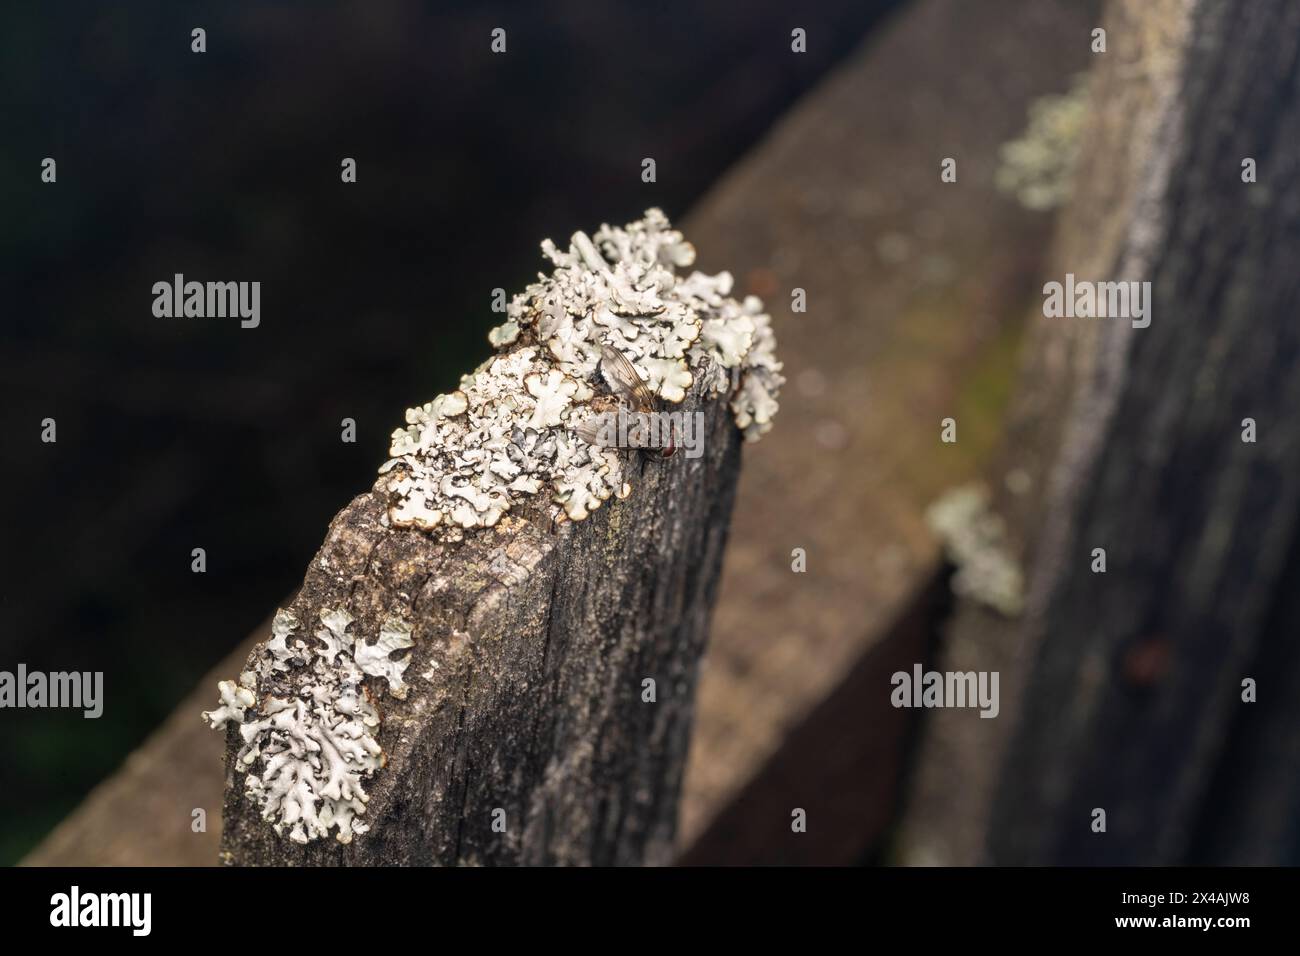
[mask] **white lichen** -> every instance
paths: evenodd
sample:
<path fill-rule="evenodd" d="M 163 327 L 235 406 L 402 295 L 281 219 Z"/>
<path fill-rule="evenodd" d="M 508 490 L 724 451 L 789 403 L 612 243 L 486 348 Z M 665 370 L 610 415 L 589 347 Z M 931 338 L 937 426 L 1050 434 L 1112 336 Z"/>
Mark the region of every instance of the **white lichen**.
<path fill-rule="evenodd" d="M 229 719 L 242 723 L 245 718 L 245 710 L 255 704 L 255 695 L 251 689 L 237 685 L 231 681 L 220 681 L 217 688 L 223 705 L 212 711 L 205 711 L 202 715 L 213 729 L 221 728 Z"/>
<path fill-rule="evenodd" d="M 1070 196 L 1088 114 L 1088 88 L 1087 73 L 1074 76 L 1070 90 L 1064 94 L 1041 97 L 1030 104 L 1028 126 L 1020 137 L 1002 145 L 1000 152 L 1000 164 L 995 176 L 995 184 L 1000 191 L 1014 196 L 1026 208 L 1037 211 L 1047 211 L 1061 206 Z"/>
<path fill-rule="evenodd" d="M 367 674 L 384 678 L 393 697 L 405 697 L 402 675 L 410 661 L 394 661 L 390 654 L 413 646 L 410 625 L 394 617 L 385 621 L 374 645 L 348 631 L 355 619 L 344 609 L 322 609 L 313 646 L 298 637 L 299 621 L 287 611 L 278 612 L 272 624 L 272 636 L 254 652 L 255 666 L 241 675 L 239 685 L 225 680 L 218 685 L 222 705 L 202 715 L 212 728 L 221 729 L 229 722 L 237 723 L 243 743 L 236 756 L 236 771 L 244 773 L 244 792 L 258 804 L 262 816 L 277 833 L 302 844 L 336 831 L 336 840 L 345 844 L 368 827 L 356 818 L 364 814 L 368 798 L 362 782 L 383 766 L 385 756 L 376 736 L 382 720 L 363 683 Z"/>
<path fill-rule="evenodd" d="M 322 628 L 316 632 L 316 636 L 324 645 L 324 652 L 318 650 L 327 664 L 333 664 L 337 655 L 343 651 L 352 650 L 353 638 L 346 634 L 347 629 L 353 621 L 352 615 L 342 609 L 321 613 Z"/>
<path fill-rule="evenodd" d="M 391 525 L 424 529 L 491 527 L 514 506 L 545 491 L 571 520 L 582 520 L 612 496 L 624 497 L 631 489 L 617 451 L 586 443 L 574 428 L 590 414 L 603 345 L 622 351 L 660 401 L 679 404 L 697 383 L 706 395 L 727 394 L 737 424 L 751 441 L 770 429 L 783 379 L 769 317 L 757 298 L 731 299 L 732 275 L 676 274 L 693 263 L 695 251 L 655 208 L 642 219 L 620 228 L 603 225 L 593 236 L 575 232 L 566 251 L 547 239 L 541 248 L 554 267 L 510 301 L 506 322 L 488 334 L 498 353 L 462 379 L 460 389 L 406 412 L 406 426 L 393 432 L 389 461 L 380 469 Z"/>
<path fill-rule="evenodd" d="M 1007 543 L 1004 521 L 991 510 L 988 492 L 981 486 L 971 485 L 951 489 L 930 505 L 926 512 L 927 524 L 943 542 L 948 560 L 956 567 L 951 587 L 959 595 L 985 605 L 1008 617 L 1018 616 L 1024 608 L 1024 576 Z"/>
<path fill-rule="evenodd" d="M 297 620 L 290 612 L 280 609 L 275 616 L 272 625 L 272 639 L 266 644 L 266 651 L 270 655 L 268 667 L 273 671 L 287 671 L 292 661 L 305 661 L 307 652 L 306 643 L 297 639 L 291 647 L 288 643 L 288 638 L 300 626 Z"/>
<path fill-rule="evenodd" d="M 385 678 L 388 684 L 388 692 L 399 700 L 406 697 L 407 687 L 402 680 L 402 675 L 410 660 L 392 660 L 389 655 L 395 651 L 411 647 L 415 644 L 411 637 L 412 627 L 399 619 L 389 618 L 382 627 L 377 642 L 373 645 L 360 641 L 355 648 L 355 661 L 364 673 Z"/>

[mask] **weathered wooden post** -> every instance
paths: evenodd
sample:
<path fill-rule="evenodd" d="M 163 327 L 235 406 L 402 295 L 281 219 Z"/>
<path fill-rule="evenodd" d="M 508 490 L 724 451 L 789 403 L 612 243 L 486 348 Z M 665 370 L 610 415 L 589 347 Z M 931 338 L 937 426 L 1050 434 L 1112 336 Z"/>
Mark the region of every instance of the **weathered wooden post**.
<path fill-rule="evenodd" d="M 1173 864 L 1192 861 L 1269 863 L 1293 853 L 1297 766 L 1293 727 L 1300 668 L 1295 639 L 1296 536 L 1300 511 L 1300 336 L 1296 322 L 1300 225 L 1296 157 L 1300 147 L 1300 8 L 1280 0 L 1241 5 L 1212 0 L 1152 3 L 1123 0 L 1109 10 L 1110 49 L 1095 78 L 1097 113 L 1065 232 L 1064 266 L 1084 276 L 1150 282 L 1149 326 L 1113 318 L 1054 320 L 1079 324 L 1068 369 L 1076 381 L 1035 555 L 1026 647 L 1034 653 L 1019 723 L 990 809 L 988 854 L 997 863 Z"/>
<path fill-rule="evenodd" d="M 221 683 L 222 705 L 204 717 L 228 730 L 223 861 L 234 864 L 661 864 L 670 858 L 699 657 L 704 648 L 744 437 L 757 438 L 769 425 L 781 379 L 768 320 L 757 299 L 730 299 L 731 276 L 677 275 L 695 252 L 655 209 L 635 224 L 575 235 L 568 250 L 542 244 L 555 269 L 512 300 L 507 321 L 490 335 L 497 352 L 453 392 L 409 412 L 375 487 L 338 513 L 299 590 L 238 679 Z M 638 381 L 621 382 L 611 369 L 622 355 Z M 629 416 L 636 402 L 673 409 Z"/>

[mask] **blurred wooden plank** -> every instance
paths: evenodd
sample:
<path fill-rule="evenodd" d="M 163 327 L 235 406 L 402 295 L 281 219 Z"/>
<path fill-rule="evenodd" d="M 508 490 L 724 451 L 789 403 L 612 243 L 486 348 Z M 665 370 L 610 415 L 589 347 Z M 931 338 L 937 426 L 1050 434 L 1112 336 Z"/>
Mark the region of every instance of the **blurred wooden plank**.
<path fill-rule="evenodd" d="M 780 427 L 747 454 L 713 634 L 703 673 L 679 838 L 686 862 L 850 862 L 864 858 L 894 811 L 910 711 L 885 713 L 894 662 L 918 662 L 928 634 L 908 616 L 939 572 L 939 557 L 922 512 L 942 491 L 984 473 L 999 434 L 1026 305 L 1035 294 L 1052 218 L 1023 208 L 993 187 L 1002 144 L 1021 133 L 1030 101 L 1069 88 L 1071 74 L 1086 67 L 1094 3 L 927 0 L 913 5 L 786 119 L 697 209 L 688 225 L 700 250 L 756 266 L 745 283 L 777 304 L 796 286 L 808 290 L 808 314 L 773 308 L 789 379 Z M 939 442 L 940 421 L 949 415 L 958 421 L 957 444 Z M 958 160 L 958 183 L 940 183 L 940 162 L 950 155 Z M 791 833 L 792 808 L 808 811 L 809 833 Z M 808 573 L 791 573 L 791 549 L 807 549 Z"/>
<path fill-rule="evenodd" d="M 1295 184 L 1300 133 L 1300 8 L 1281 0 L 1234 5 L 1215 0 L 1183 0 L 1172 17 L 1156 3 L 1121 0 L 1113 7 L 1132 35 L 1150 40 L 1104 68 L 1116 85 L 1155 74 L 1149 117 L 1099 105 L 1128 148 L 1125 157 L 1142 171 L 1132 204 L 1109 205 L 1117 193 L 1113 159 L 1084 172 L 1075 201 L 1085 213 L 1115 224 L 1096 276 L 1150 281 L 1152 313 L 1149 327 L 1134 329 L 1125 320 L 1098 320 L 1090 377 L 1062 425 L 1066 436 L 1035 561 L 1034 601 L 1027 627 L 1036 652 L 1015 734 L 991 804 L 988 858 L 1001 864 L 1177 865 L 1196 855 L 1201 827 L 1213 825 L 1233 861 L 1267 865 L 1294 859 L 1296 749 L 1277 745 L 1295 732 L 1290 707 L 1255 712 L 1242 698 L 1242 679 L 1251 677 L 1277 695 L 1296 682 L 1294 673 L 1260 670 L 1261 663 L 1294 667 L 1296 655 L 1273 644 L 1293 644 L 1294 549 L 1300 520 L 1300 442 L 1291 426 L 1300 416 L 1300 336 L 1293 317 L 1300 285 L 1294 266 L 1300 254 L 1300 205 Z M 1223 773 L 1225 760 L 1243 760 L 1254 768 L 1240 780 Z M 1093 547 L 1106 548 L 1107 573 L 1090 573 Z M 1258 161 L 1259 182 L 1242 183 L 1244 157 Z M 1242 419 L 1258 421 L 1257 441 L 1242 441 Z M 1092 831 L 1094 807 L 1107 812 L 1105 834 Z M 1222 815 L 1225 801 L 1248 815 L 1238 820 Z M 1237 729 L 1246 751 L 1229 746 Z M 1266 776 L 1264 756 L 1278 757 Z"/>
<path fill-rule="evenodd" d="M 802 865 L 851 865 L 865 862 L 872 841 L 885 831 L 895 810 L 896 796 L 905 766 L 906 744 L 915 721 L 909 711 L 890 706 L 889 675 L 926 659 L 932 624 L 949 602 L 945 577 L 936 573 L 913 600 L 903 618 L 881 636 L 852 669 L 789 734 L 732 801 L 680 857 L 682 865 L 740 865 L 757 864 Z M 789 838 L 792 808 L 800 808 L 815 816 L 816 823 L 797 839 Z"/>
<path fill-rule="evenodd" d="M 1108 274 L 1124 237 L 1124 225 L 1141 215 L 1138 206 L 1160 132 L 1160 117 L 1182 39 L 1180 27 L 1186 0 L 1151 0 L 1143 6 L 1148 15 L 1135 18 L 1133 6 L 1111 4 L 1102 23 L 1108 31 L 1108 55 L 1098 58 L 1089 79 L 1089 107 L 1076 177 L 1083 194 L 1063 209 L 1041 281 L 1073 271 L 1081 276 Z M 911 865 L 976 865 L 985 862 L 985 835 L 999 769 L 1015 724 L 1017 707 L 1034 650 L 1021 620 L 1008 620 L 971 601 L 961 599 L 943 629 L 938 668 L 951 671 L 998 670 L 1003 712 L 998 720 L 980 720 L 958 710 L 929 711 L 905 812 L 890 861 Z M 1104 321 L 1044 320 L 1041 295 L 1034 298 L 1024 355 L 1001 446 L 989 471 L 994 511 L 1005 525 L 1008 547 L 1025 568 L 1035 568 L 1045 547 L 1042 530 L 1054 523 L 1051 501 L 1054 470 L 1058 496 L 1079 479 L 1077 467 L 1059 456 L 1072 406 L 1094 385 Z M 1010 493 L 1000 477 L 1018 473 L 1025 490 Z"/>

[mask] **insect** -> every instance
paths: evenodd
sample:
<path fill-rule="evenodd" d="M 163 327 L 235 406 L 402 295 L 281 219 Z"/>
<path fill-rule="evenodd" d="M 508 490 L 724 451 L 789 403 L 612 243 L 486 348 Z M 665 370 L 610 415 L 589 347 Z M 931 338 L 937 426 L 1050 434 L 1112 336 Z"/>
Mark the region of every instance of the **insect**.
<path fill-rule="evenodd" d="M 655 396 L 634 366 L 621 351 L 607 344 L 602 344 L 600 368 L 603 376 L 616 396 L 622 400 L 619 417 L 633 423 L 630 431 L 620 428 L 617 434 L 620 439 L 626 436 L 626 447 L 659 451 L 664 459 L 675 454 L 677 443 L 676 427 L 666 416 L 659 417 L 658 403 Z M 612 441 L 608 428 L 609 420 L 598 417 L 578 423 L 576 430 L 581 438 L 591 444 L 606 446 L 625 443 L 620 441 Z M 630 409 L 630 414 L 624 419 L 624 409 Z"/>

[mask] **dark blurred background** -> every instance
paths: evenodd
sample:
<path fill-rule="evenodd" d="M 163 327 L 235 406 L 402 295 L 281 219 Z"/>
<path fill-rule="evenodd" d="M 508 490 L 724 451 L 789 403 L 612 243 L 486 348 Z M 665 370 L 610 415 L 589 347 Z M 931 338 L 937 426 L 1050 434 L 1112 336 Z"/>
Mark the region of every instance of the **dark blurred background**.
<path fill-rule="evenodd" d="M 10 8 L 0 24 L 0 206 L 2 210 L 0 366 L 4 426 L 0 572 L 0 669 L 104 671 L 106 708 L 98 721 L 67 710 L 5 711 L 0 740 L 0 863 L 14 862 L 127 755 L 209 668 L 293 590 L 335 511 L 370 484 L 404 408 L 444 390 L 487 353 L 491 289 L 519 290 L 541 267 L 539 240 L 634 217 L 655 204 L 676 218 L 897 4 L 888 0 L 829 0 L 799 11 L 775 0 L 726 5 L 614 2 L 426 4 L 402 0 L 363 3 L 47 4 Z M 262 282 L 262 326 L 243 330 L 236 319 L 155 319 L 151 286 L 179 272 L 192 279 Z M 784 56 L 794 25 L 816 37 L 805 56 Z M 57 445 L 39 442 L 41 419 L 57 419 Z M 357 159 L 358 183 L 340 183 L 341 158 Z M 57 185 L 39 181 L 43 157 L 57 159 Z M 506 28 L 508 53 L 490 53 L 490 31 Z M 641 183 L 641 158 L 656 159 L 658 183 Z M 190 30 L 207 29 L 207 53 L 191 53 Z M 191 573 L 191 549 L 206 549 L 207 573 Z M 356 444 L 340 441 L 342 418 L 357 420 Z"/>

